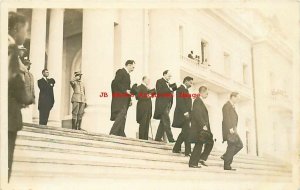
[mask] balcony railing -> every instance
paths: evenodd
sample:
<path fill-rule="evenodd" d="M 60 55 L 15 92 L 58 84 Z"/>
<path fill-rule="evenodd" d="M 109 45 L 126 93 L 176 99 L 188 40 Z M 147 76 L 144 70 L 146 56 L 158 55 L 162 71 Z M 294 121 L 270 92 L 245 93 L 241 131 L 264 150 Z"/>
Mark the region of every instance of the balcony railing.
<path fill-rule="evenodd" d="M 272 98 L 272 104 L 276 106 L 292 107 L 290 106 L 292 106 L 292 102 L 289 95 L 288 95 L 287 91 L 283 89 L 273 88 L 270 93 Z"/>
<path fill-rule="evenodd" d="M 204 64 L 201 60 L 197 59 L 192 59 L 188 57 L 184 56 L 180 56 L 181 60 L 185 63 L 191 65 L 205 69 L 207 69 L 211 66 L 207 63 L 209 62 L 204 62 Z"/>

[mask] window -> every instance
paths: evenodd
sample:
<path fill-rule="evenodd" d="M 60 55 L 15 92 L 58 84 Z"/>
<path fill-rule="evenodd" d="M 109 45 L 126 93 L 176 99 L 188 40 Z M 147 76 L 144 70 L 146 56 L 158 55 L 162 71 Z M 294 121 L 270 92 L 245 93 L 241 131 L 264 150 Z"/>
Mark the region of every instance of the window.
<path fill-rule="evenodd" d="M 183 53 L 183 26 L 179 25 L 179 51 L 181 52 L 179 52 L 182 57 Z"/>
<path fill-rule="evenodd" d="M 230 71 L 231 67 L 230 69 L 231 64 L 230 61 L 231 63 L 231 58 L 229 53 L 225 52 L 224 53 L 223 57 L 224 55 L 224 70 L 225 74 L 229 76 L 230 75 Z"/>
<path fill-rule="evenodd" d="M 208 64 L 208 42 L 204 40 L 201 40 L 201 64 Z"/>
<path fill-rule="evenodd" d="M 243 64 L 243 83 L 245 84 L 249 84 L 249 76 L 248 65 L 247 64 Z"/>
<path fill-rule="evenodd" d="M 120 66 L 121 68 L 121 32 L 120 27 L 118 23 L 114 22 L 114 45 L 113 43 L 114 47 L 113 51 L 114 53 L 114 68 L 115 72 Z"/>

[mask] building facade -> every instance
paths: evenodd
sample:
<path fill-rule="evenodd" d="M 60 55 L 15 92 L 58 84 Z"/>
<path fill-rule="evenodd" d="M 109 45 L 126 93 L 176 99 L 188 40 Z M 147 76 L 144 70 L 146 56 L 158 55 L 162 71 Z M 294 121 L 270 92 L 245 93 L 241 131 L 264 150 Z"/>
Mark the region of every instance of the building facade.
<path fill-rule="evenodd" d="M 30 59 L 32 63 L 32 72 L 37 80 L 42 77 L 41 72 L 43 68 L 48 68 L 50 75 L 57 81 L 54 89 L 55 97 L 55 103 L 50 115 L 49 125 L 62 127 L 62 122 L 71 118 L 71 105 L 70 101 L 72 93 L 69 83 L 75 71 L 81 70 L 86 88 L 87 102 L 88 106 L 83 119 L 82 128 L 88 131 L 108 134 L 112 124 L 110 120 L 111 84 L 117 69 L 122 68 L 127 59 L 133 59 L 136 63 L 136 68 L 131 74 L 131 84 L 140 83 L 144 75 L 149 75 L 153 88 L 157 79 L 161 78 L 163 71 L 169 69 L 172 74 L 171 82 L 176 82 L 179 86 L 185 76 L 193 76 L 194 84 L 189 93 L 196 93 L 201 84 L 207 86 L 209 90 L 209 95 L 205 103 L 208 109 L 212 131 L 216 140 L 215 149 L 225 150 L 226 145 L 222 143 L 222 107 L 229 98 L 230 92 L 235 91 L 240 93 L 241 99 L 237 107 L 239 117 L 238 130 L 245 147 L 242 151 L 246 154 L 258 155 L 265 154 L 281 157 L 282 153 L 291 151 L 292 106 L 292 88 L 290 84 L 293 62 L 291 50 L 274 31 L 270 32 L 269 20 L 258 11 L 246 10 L 241 11 L 220 9 L 89 9 L 16 9 L 30 19 Z M 133 105 L 129 108 L 125 131 L 128 137 L 137 137 L 138 125 L 135 120 L 136 106 L 137 101 L 133 100 Z M 33 106 L 24 111 L 25 121 L 38 123 L 38 113 L 37 106 Z M 152 119 L 149 137 L 153 138 L 156 132 L 158 121 Z M 190 51 L 199 56 L 199 60 L 187 58 Z M 175 138 L 179 133 L 179 129 L 172 129 Z M 108 97 L 99 97 L 102 92 L 108 93 Z M 174 104 L 170 113 L 172 121 L 175 104 Z M 36 97 L 38 97 L 38 89 L 36 85 Z"/>

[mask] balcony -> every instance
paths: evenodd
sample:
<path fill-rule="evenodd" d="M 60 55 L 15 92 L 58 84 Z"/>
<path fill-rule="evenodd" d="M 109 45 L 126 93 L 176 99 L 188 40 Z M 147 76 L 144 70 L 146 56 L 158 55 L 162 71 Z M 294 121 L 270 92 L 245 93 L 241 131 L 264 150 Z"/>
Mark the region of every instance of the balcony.
<path fill-rule="evenodd" d="M 211 67 L 206 63 L 208 62 L 204 63 L 201 63 L 201 61 L 196 59 L 192 59 L 184 56 L 180 56 L 181 61 L 181 65 L 187 70 L 193 71 L 197 71 L 198 74 L 205 76 L 207 76 L 207 72 L 209 71 L 209 67 Z"/>
<path fill-rule="evenodd" d="M 195 81 L 198 82 L 204 82 L 211 89 L 219 93 L 228 93 L 232 91 L 237 91 L 241 93 L 242 99 L 252 99 L 252 88 L 248 85 L 235 81 L 229 76 L 223 73 L 215 71 L 207 62 L 202 64 L 201 65 L 200 61 L 183 56 L 180 56 L 181 66 L 181 70 L 187 75 L 192 75 L 196 77 Z"/>
<path fill-rule="evenodd" d="M 288 94 L 286 90 L 278 88 L 272 88 L 270 92 L 270 103 L 271 107 L 276 108 L 281 111 L 287 110 L 285 111 L 291 111 L 292 109 L 292 102 L 291 98 Z"/>

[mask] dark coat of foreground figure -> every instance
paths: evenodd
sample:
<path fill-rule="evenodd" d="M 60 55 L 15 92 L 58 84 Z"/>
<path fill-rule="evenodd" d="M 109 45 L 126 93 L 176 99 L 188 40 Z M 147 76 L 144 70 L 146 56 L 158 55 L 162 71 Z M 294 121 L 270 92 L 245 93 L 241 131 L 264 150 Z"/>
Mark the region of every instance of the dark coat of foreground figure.
<path fill-rule="evenodd" d="M 181 85 L 176 91 L 176 105 L 174 113 L 173 121 L 172 126 L 176 128 L 181 128 L 182 130 L 178 137 L 173 149 L 173 152 L 177 153 L 181 151 L 181 145 L 184 141 L 185 147 L 185 155 L 189 155 L 191 152 L 191 146 L 188 140 L 188 138 L 190 131 L 190 119 L 191 113 L 192 101 L 191 97 L 188 97 L 184 96 L 189 94 L 189 93 L 188 89 L 183 85 Z M 189 117 L 184 116 L 185 113 L 189 113 Z"/>
<path fill-rule="evenodd" d="M 238 115 L 234 107 L 229 100 L 224 105 L 222 109 L 223 117 L 222 125 L 223 141 L 227 141 L 227 149 L 223 156 L 221 157 L 224 161 L 224 169 L 227 170 L 232 170 L 231 165 L 233 161 L 233 157 L 243 148 L 243 144 L 237 132 Z M 230 130 L 234 130 L 233 134 L 230 133 Z"/>
<path fill-rule="evenodd" d="M 154 119 L 161 119 L 161 116 L 164 112 L 167 106 L 170 105 L 170 109 L 172 107 L 173 101 L 173 93 L 170 88 L 169 88 L 167 83 L 168 83 L 164 78 L 160 78 L 162 79 L 157 80 L 156 85 L 156 90 L 158 98 L 156 98 L 155 105 Z"/>
<path fill-rule="evenodd" d="M 130 83 L 131 85 L 130 76 L 128 72 L 127 72 L 125 68 L 122 68 L 117 71 L 114 79 L 111 84 L 112 97 L 111 108 L 111 115 L 110 120 L 114 122 L 119 112 L 125 107 L 129 108 L 128 107 L 130 103 L 131 99 L 131 97 L 130 96 L 126 97 L 123 95 L 125 95 L 127 90 L 130 90 Z"/>
<path fill-rule="evenodd" d="M 137 100 L 136 117 L 136 122 L 140 124 L 139 131 L 139 139 L 149 140 L 148 139 L 149 127 L 151 118 L 152 116 L 152 105 L 151 96 L 146 96 L 152 92 L 143 84 L 141 84 L 138 88 Z"/>
<path fill-rule="evenodd" d="M 143 118 L 143 117 L 146 113 L 151 119 L 152 115 L 152 104 L 151 97 L 146 97 L 146 95 L 150 93 L 150 90 L 143 84 L 142 84 L 138 86 L 137 104 L 136 115 L 136 119 L 137 123 L 140 123 Z"/>
<path fill-rule="evenodd" d="M 188 119 L 184 116 L 184 113 L 189 112 L 187 113 L 191 114 L 192 102 L 192 101 L 191 97 L 186 97 L 187 94 L 189 94 L 189 91 L 182 85 L 177 89 L 176 94 L 176 106 L 175 108 L 173 120 L 172 127 L 177 128 L 182 128 L 183 123 Z"/>
<path fill-rule="evenodd" d="M 110 131 L 110 134 L 113 135 L 126 137 L 125 130 L 125 126 L 127 114 L 127 111 L 130 105 L 131 101 L 131 96 L 127 94 L 126 90 L 130 90 L 130 83 L 131 83 L 129 74 L 125 68 L 118 70 L 114 79 L 111 84 L 112 97 L 111 108 L 111 115 L 110 120 L 115 122 L 114 123 Z"/>
<path fill-rule="evenodd" d="M 161 120 L 160 121 L 155 138 L 155 141 L 161 141 L 161 137 L 162 138 L 165 132 L 170 143 L 171 142 L 175 142 L 171 129 L 171 125 L 170 120 L 169 113 L 173 103 L 173 91 L 170 89 L 169 82 L 163 78 L 160 79 L 156 81 L 156 89 L 157 95 L 155 103 L 155 109 L 153 118 L 159 120 Z"/>
<path fill-rule="evenodd" d="M 228 134 L 230 134 L 230 129 L 235 129 L 237 126 L 238 120 L 238 116 L 235 110 L 230 102 L 231 101 L 227 101 L 224 105 L 222 109 L 223 116 L 222 127 L 222 131 L 223 141 L 227 141 Z"/>
<path fill-rule="evenodd" d="M 204 130 L 204 126 L 206 126 L 208 132 L 211 133 L 209 118 L 208 111 L 204 103 L 200 97 L 197 97 L 194 101 L 192 110 L 191 129 L 189 137 L 190 142 L 195 144 L 193 151 L 190 158 L 189 165 L 192 166 L 198 166 L 199 160 L 201 160 L 203 164 L 207 159 L 212 149 L 214 144 L 213 137 L 211 136 L 210 138 L 206 139 L 201 139 L 200 137 L 200 133 Z M 204 149 L 202 153 L 202 148 L 204 144 Z"/>

